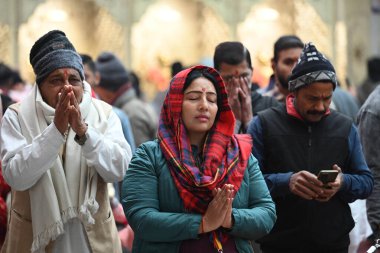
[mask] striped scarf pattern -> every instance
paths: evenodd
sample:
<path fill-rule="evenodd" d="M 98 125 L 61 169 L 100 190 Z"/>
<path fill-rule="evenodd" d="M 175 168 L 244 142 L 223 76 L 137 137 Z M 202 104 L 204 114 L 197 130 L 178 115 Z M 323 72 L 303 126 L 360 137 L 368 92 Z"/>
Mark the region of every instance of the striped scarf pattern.
<path fill-rule="evenodd" d="M 179 72 L 173 79 L 170 84 L 170 88 L 166 97 L 161 111 L 158 134 L 159 143 L 165 157 L 168 162 L 169 169 L 177 189 L 186 209 L 191 212 L 204 214 L 208 206 L 209 202 L 213 199 L 212 190 L 225 184 L 234 184 L 235 194 L 240 187 L 251 151 L 252 143 L 251 139 L 249 135 L 233 135 L 235 118 L 228 103 L 225 86 L 219 74 L 212 68 L 201 66 L 196 66 Z M 187 135 L 186 129 L 182 121 L 181 116 L 183 97 L 183 89 L 186 79 L 190 72 L 196 69 L 206 71 L 214 77 L 217 81 L 218 87 L 215 87 L 219 93 L 218 110 L 219 116 L 213 126 L 208 133 L 203 147 L 201 156 L 203 161 L 198 168 L 196 160 L 193 156 L 191 144 Z"/>

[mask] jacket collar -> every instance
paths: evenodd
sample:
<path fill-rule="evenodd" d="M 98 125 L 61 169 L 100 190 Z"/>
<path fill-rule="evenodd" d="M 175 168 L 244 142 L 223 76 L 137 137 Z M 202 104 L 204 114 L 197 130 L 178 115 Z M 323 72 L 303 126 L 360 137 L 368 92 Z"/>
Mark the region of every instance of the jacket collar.
<path fill-rule="evenodd" d="M 290 93 L 286 98 L 286 108 L 287 114 L 303 121 L 306 121 L 299 113 L 294 105 L 294 103 L 295 97 L 293 93 Z M 324 116 L 326 116 L 330 114 L 330 109 L 327 109 L 327 110 Z"/>

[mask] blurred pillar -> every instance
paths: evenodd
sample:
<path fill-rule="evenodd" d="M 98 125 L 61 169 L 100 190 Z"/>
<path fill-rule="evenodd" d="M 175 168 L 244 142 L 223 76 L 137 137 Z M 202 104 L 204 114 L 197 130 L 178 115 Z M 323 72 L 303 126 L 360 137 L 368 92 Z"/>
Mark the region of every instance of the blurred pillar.
<path fill-rule="evenodd" d="M 20 8 L 21 8 L 20 4 L 20 0 L 10 0 L 10 13 L 12 13 L 10 16 L 10 20 L 11 40 L 11 63 L 14 67 L 18 68 L 19 64 L 19 46 L 18 37 L 20 21 Z"/>
<path fill-rule="evenodd" d="M 351 67 L 347 65 L 347 45 L 346 12 L 346 7 L 347 1 L 343 0 L 337 0 L 335 3 L 335 21 L 333 25 L 335 29 L 332 29 L 333 35 L 332 33 L 333 42 L 332 46 L 333 50 L 333 55 L 332 59 L 335 59 L 335 66 L 338 76 L 341 87 L 347 88 L 347 84 L 346 80 L 347 76 L 347 67 Z"/>
<path fill-rule="evenodd" d="M 131 68 L 133 59 L 132 58 L 132 28 L 134 21 L 134 0 L 124 0 L 126 13 L 126 18 L 125 22 L 126 28 L 126 39 L 125 37 L 126 43 L 126 63 L 128 68 Z"/>
<path fill-rule="evenodd" d="M 380 55 L 380 30 L 380 1 L 378 1 L 377 6 L 375 2 L 377 1 L 372 0 L 372 8 L 370 20 L 371 26 L 370 42 L 371 48 L 370 55 Z"/>
<path fill-rule="evenodd" d="M 228 9 L 232 11 L 229 12 L 230 16 L 229 19 L 229 23 L 228 21 L 230 27 L 231 35 L 232 40 L 238 40 L 237 27 L 241 18 L 241 0 L 232 0 L 228 1 Z"/>

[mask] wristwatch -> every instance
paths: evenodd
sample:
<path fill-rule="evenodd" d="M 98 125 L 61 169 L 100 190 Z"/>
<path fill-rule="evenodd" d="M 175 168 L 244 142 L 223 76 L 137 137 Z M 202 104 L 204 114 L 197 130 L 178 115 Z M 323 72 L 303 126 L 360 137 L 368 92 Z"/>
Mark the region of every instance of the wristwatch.
<path fill-rule="evenodd" d="M 76 134 L 74 138 L 74 139 L 78 144 L 82 146 L 83 145 L 84 145 L 87 139 L 87 137 L 86 132 L 85 134 L 81 136 L 81 137 Z"/>

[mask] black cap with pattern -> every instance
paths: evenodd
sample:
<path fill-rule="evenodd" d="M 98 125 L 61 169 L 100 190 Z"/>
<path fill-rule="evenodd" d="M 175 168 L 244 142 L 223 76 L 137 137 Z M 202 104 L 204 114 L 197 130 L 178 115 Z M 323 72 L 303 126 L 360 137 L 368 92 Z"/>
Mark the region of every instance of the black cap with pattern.
<path fill-rule="evenodd" d="M 292 71 L 292 73 L 289 79 L 289 91 L 294 91 L 300 88 L 315 82 L 324 81 L 328 81 L 332 83 L 335 90 L 337 82 L 335 71 L 334 67 L 326 57 L 317 50 L 313 43 L 310 42 L 305 45 L 297 64 Z"/>
<path fill-rule="evenodd" d="M 83 66 L 81 58 L 70 41 L 69 41 L 64 32 L 57 30 L 53 30 L 44 35 L 36 41 L 32 48 L 30 52 L 30 62 L 36 75 L 36 83 L 39 84 L 52 72 L 57 69 L 62 68 L 71 68 L 76 69 L 79 73 L 82 80 L 84 79 L 84 73 Z"/>

